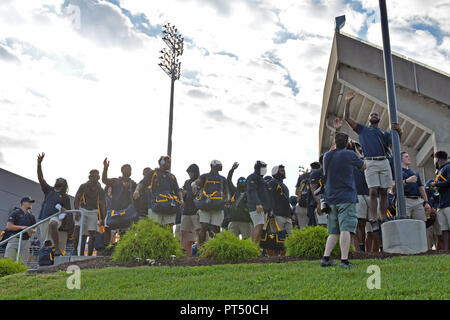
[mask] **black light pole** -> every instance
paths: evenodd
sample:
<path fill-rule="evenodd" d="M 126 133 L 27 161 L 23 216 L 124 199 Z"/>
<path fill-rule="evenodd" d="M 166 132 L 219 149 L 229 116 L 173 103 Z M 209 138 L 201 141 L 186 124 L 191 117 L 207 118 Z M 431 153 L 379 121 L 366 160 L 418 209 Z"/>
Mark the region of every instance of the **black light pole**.
<path fill-rule="evenodd" d="M 181 61 L 177 58 L 183 54 L 184 39 L 178 31 L 176 27 L 168 23 L 163 26 L 163 41 L 166 43 L 167 47 L 160 51 L 161 55 L 159 65 L 163 70 L 171 79 L 170 107 L 169 120 L 168 145 L 167 155 L 171 157 L 172 149 L 172 138 L 173 116 L 174 82 L 180 78 Z"/>
<path fill-rule="evenodd" d="M 390 117 L 390 123 L 398 123 L 395 89 L 390 42 L 388 22 L 386 4 L 386 0 L 379 0 L 383 46 L 385 73 L 387 97 Z M 397 211 L 401 218 L 406 218 L 406 211 L 404 191 L 402 176 L 400 141 L 400 137 L 397 131 L 393 130 L 392 135 L 393 156 L 394 164 L 395 182 L 397 198 Z"/>

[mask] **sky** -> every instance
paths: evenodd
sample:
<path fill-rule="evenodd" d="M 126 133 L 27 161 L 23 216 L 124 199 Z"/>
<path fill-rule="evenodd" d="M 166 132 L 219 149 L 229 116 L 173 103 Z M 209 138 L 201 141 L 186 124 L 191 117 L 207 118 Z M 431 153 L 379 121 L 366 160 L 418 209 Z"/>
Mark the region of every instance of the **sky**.
<path fill-rule="evenodd" d="M 175 84 L 172 162 L 172 170 L 181 186 L 188 176 L 185 170 L 192 163 L 197 163 L 202 173 L 209 171 L 209 163 L 214 159 L 222 161 L 224 177 L 235 161 L 241 163 L 233 178 L 250 175 L 256 160 L 267 162 L 269 173 L 274 165 L 284 164 L 287 175 L 285 182 L 293 195 L 300 165 L 307 167 L 318 159 L 319 127 L 323 91 L 334 31 L 334 17 L 346 14 L 346 24 L 341 31 L 382 46 L 378 0 L 226 0 L 107 0 L 0 0 L 0 167 L 36 181 L 36 161 L 38 153 L 45 152 L 43 167 L 45 179 L 52 185 L 58 176 L 68 179 L 70 194 L 74 194 L 80 184 L 85 182 L 91 169 L 102 170 L 105 156 L 110 160 L 109 177 L 119 177 L 121 164 L 131 163 L 134 181 L 141 181 L 143 167 L 156 168 L 159 157 L 166 154 L 170 93 L 170 79 L 158 66 L 159 51 L 165 47 L 161 34 L 162 26 L 168 22 L 175 25 L 185 38 L 184 52 L 181 58 L 181 78 Z M 392 50 L 450 74 L 450 0 L 392 0 L 387 2 Z"/>

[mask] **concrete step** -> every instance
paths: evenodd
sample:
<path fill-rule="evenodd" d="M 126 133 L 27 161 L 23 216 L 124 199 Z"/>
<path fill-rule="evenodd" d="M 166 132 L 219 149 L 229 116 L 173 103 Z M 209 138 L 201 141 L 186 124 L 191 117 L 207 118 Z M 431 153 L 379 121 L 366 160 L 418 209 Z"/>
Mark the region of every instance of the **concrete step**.
<path fill-rule="evenodd" d="M 26 271 L 28 273 L 36 273 L 40 271 L 38 270 L 44 270 L 48 268 L 52 267 L 66 263 L 83 261 L 98 258 L 100 257 L 95 256 L 57 256 L 56 255 L 54 264 L 51 266 L 38 266 L 35 268 L 31 268 Z"/>

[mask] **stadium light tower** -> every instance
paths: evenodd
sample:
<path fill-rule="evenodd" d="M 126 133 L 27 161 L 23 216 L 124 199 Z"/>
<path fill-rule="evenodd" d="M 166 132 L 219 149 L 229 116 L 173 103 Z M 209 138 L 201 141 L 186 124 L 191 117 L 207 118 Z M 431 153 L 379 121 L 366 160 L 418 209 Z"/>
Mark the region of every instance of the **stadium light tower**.
<path fill-rule="evenodd" d="M 163 36 L 162 40 L 166 43 L 167 47 L 160 51 L 161 55 L 159 65 L 166 74 L 170 77 L 171 81 L 170 106 L 169 121 L 168 146 L 167 154 L 171 157 L 172 149 L 172 138 L 173 116 L 174 84 L 176 80 L 179 80 L 180 76 L 181 63 L 178 58 L 183 54 L 184 39 L 175 26 L 168 23 L 163 26 L 162 32 Z"/>

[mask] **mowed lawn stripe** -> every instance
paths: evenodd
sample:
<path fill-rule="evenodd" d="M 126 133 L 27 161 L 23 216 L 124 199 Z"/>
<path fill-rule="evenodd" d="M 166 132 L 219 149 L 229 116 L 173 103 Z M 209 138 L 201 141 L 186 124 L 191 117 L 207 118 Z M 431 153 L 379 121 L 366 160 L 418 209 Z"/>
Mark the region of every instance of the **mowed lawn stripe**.
<path fill-rule="evenodd" d="M 43 275 L 19 274 L 0 278 L 0 298 L 5 299 L 180 299 L 206 300 L 217 299 L 285 299 L 293 300 L 304 299 L 450 299 L 450 255 L 422 256 L 398 257 L 381 260 L 354 260 L 354 268 L 347 270 L 340 269 L 338 260 L 335 268 L 321 268 L 318 261 L 303 261 L 281 264 L 244 264 L 191 267 L 147 267 L 91 269 L 81 270 L 81 289 L 68 290 L 66 282 L 71 275 L 64 272 Z M 366 285 L 368 277 L 372 275 L 366 272 L 370 265 L 380 266 L 381 276 L 381 289 L 369 290 Z"/>

